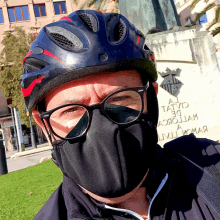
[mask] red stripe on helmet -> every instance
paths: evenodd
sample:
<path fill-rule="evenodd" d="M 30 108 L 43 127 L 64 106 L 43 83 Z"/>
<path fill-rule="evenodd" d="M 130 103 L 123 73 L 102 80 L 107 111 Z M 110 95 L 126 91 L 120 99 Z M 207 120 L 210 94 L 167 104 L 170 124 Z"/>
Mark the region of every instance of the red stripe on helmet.
<path fill-rule="evenodd" d="M 153 60 L 155 60 L 155 56 L 153 55 L 152 55 L 149 57 Z"/>
<path fill-rule="evenodd" d="M 24 64 L 25 60 L 29 55 L 33 54 L 32 50 L 31 52 L 30 50 L 25 56 L 22 61 L 22 66 Z"/>
<path fill-rule="evenodd" d="M 136 45 L 138 45 L 141 37 L 138 35 L 138 38 L 136 42 Z"/>
<path fill-rule="evenodd" d="M 69 17 L 65 16 L 63 17 L 59 20 L 64 20 L 71 21 L 72 23 L 72 21 Z"/>
<path fill-rule="evenodd" d="M 105 14 L 100 10 L 97 11 L 102 12 L 100 13 Z"/>
<path fill-rule="evenodd" d="M 44 50 L 44 54 L 53 58 L 60 62 L 64 65 L 66 66 L 66 64 L 61 60 L 53 54 L 50 52 L 46 50 Z"/>
<path fill-rule="evenodd" d="M 24 98 L 25 97 L 31 94 L 31 93 L 33 89 L 37 83 L 41 83 L 42 79 L 46 76 L 42 76 L 42 77 L 36 79 L 26 88 L 21 88 Z"/>
<path fill-rule="evenodd" d="M 44 49 L 44 55 L 50 56 L 51 57 L 62 63 L 62 64 L 66 66 L 66 64 L 61 60 L 53 54 L 50 52 Z M 25 60 L 28 56 L 33 54 L 32 50 L 31 52 L 30 50 L 24 58 L 23 57 L 22 64 L 24 64 Z"/>

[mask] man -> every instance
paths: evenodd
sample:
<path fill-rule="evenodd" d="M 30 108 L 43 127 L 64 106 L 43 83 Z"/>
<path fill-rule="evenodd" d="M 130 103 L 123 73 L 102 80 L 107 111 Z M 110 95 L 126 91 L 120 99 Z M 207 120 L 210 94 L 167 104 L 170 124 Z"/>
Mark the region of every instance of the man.
<path fill-rule="evenodd" d="M 192 135 L 183 137 L 166 144 L 163 150 L 157 143 L 157 135 L 158 107 L 156 95 L 158 89 L 156 81 L 157 77 L 153 53 L 144 43 L 144 35 L 131 24 L 124 16 L 117 14 L 104 14 L 100 12 L 89 10 L 79 10 L 60 20 L 45 26 L 41 31 L 23 61 L 24 65 L 24 72 L 21 85 L 27 109 L 32 112 L 34 118 L 44 131 L 52 147 L 52 160 L 59 166 L 63 173 L 63 182 L 53 194 L 35 217 L 34 220 L 93 219 L 115 219 L 119 220 L 132 219 L 220 219 L 220 177 L 219 170 L 220 164 L 219 145 L 215 142 L 202 139 L 197 139 Z"/>

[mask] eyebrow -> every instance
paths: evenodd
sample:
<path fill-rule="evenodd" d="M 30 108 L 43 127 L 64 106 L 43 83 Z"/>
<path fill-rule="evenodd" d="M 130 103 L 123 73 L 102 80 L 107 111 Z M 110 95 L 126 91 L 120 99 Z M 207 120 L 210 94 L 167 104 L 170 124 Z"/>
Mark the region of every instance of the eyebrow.
<path fill-rule="evenodd" d="M 76 99 L 72 98 L 74 99 L 69 99 L 65 100 L 60 103 L 59 102 L 59 106 L 65 105 L 68 104 L 82 104 L 85 100 L 83 97 L 79 99 Z"/>
<path fill-rule="evenodd" d="M 60 103 L 59 102 L 59 106 L 70 104 L 83 104 L 85 102 L 85 98 L 81 97 L 76 99 L 73 97 L 73 98 L 65 100 Z M 106 97 L 111 94 L 118 91 L 129 88 L 132 88 L 126 85 L 124 86 L 119 86 L 121 87 L 111 91 L 109 92 L 111 93 L 107 92 L 105 94 L 105 91 L 102 95 Z"/>

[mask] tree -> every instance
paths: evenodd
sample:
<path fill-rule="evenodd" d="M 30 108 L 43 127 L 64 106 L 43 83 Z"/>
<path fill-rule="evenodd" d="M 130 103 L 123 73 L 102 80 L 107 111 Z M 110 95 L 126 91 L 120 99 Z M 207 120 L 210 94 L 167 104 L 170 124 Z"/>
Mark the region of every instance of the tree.
<path fill-rule="evenodd" d="M 85 2 L 80 1 L 81 4 L 80 5 L 78 0 L 73 0 L 73 2 L 77 5 L 79 9 L 90 9 L 99 10 L 105 12 L 117 12 L 118 14 L 119 10 L 117 9 L 117 5 L 119 1 L 120 0 L 95 0 L 83 1 Z"/>
<path fill-rule="evenodd" d="M 0 87 L 3 91 L 6 98 L 12 98 L 12 107 L 17 107 L 19 110 L 20 116 L 25 125 L 29 126 L 29 122 L 26 113 L 26 109 L 24 101 L 20 87 L 20 77 L 23 71 L 22 59 L 26 55 L 29 50 L 30 45 L 32 41 L 36 38 L 36 34 L 32 33 L 31 32 L 27 34 L 21 27 L 16 27 L 10 31 L 5 31 L 3 35 L 4 35 L 3 39 L 1 43 L 3 47 L 3 49 L 0 55 L 0 62 L 1 66 L 0 75 Z"/>
<path fill-rule="evenodd" d="M 204 14 L 209 10 L 215 7 L 216 7 L 215 16 L 215 17 L 211 23 L 208 27 L 207 30 L 208 30 L 214 25 L 218 23 L 220 23 L 220 4 L 215 1 L 211 3 L 209 3 L 208 5 L 209 0 L 204 0 L 205 3 L 208 4 L 203 10 L 199 13 L 198 14 L 195 19 L 195 22 L 197 22 L 203 14 Z M 193 0 L 192 4 L 190 6 L 191 9 L 194 9 L 195 7 L 201 0 Z M 213 30 L 212 31 L 212 35 L 214 36 L 220 33 L 220 27 L 218 27 Z"/>

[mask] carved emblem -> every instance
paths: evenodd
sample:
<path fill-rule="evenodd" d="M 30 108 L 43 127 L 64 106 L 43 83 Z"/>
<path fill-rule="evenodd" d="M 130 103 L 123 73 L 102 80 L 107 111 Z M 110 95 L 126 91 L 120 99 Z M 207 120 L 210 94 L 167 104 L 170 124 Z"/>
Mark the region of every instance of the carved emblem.
<path fill-rule="evenodd" d="M 166 72 L 159 72 L 159 73 L 164 79 L 160 86 L 172 95 L 176 97 L 179 93 L 179 91 L 183 84 L 180 80 L 176 79 L 175 76 L 179 76 L 181 71 L 181 69 L 171 70 L 168 68 L 167 67 Z"/>

